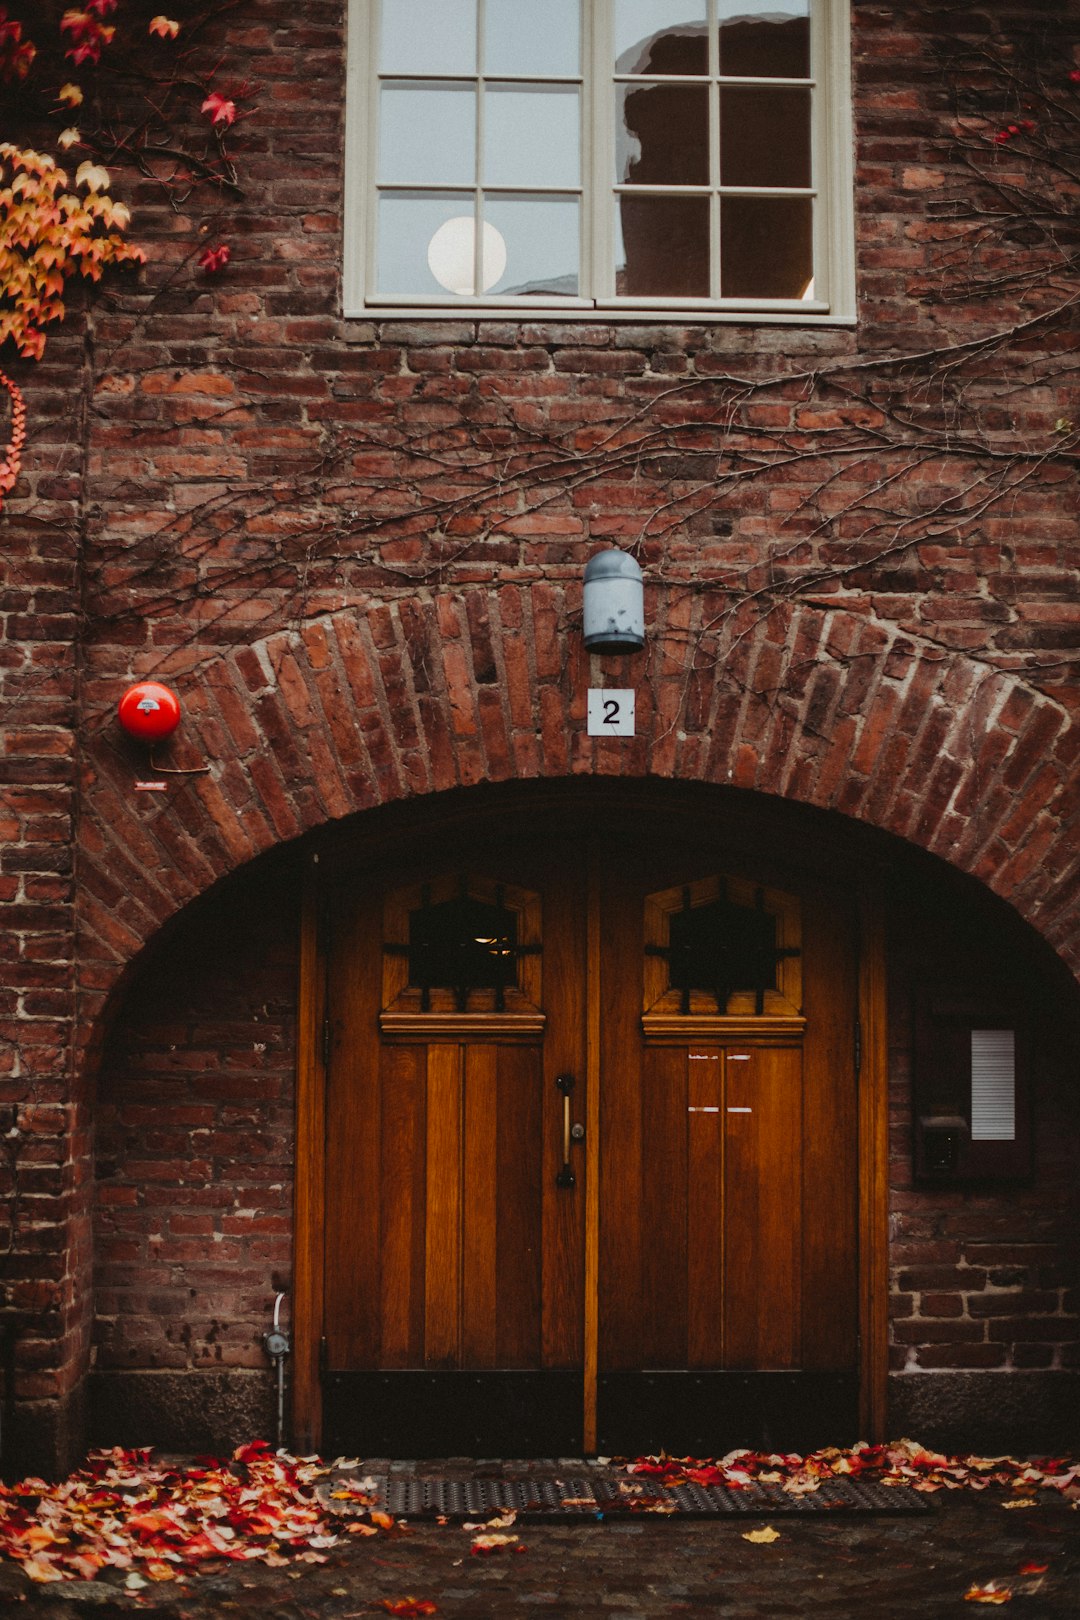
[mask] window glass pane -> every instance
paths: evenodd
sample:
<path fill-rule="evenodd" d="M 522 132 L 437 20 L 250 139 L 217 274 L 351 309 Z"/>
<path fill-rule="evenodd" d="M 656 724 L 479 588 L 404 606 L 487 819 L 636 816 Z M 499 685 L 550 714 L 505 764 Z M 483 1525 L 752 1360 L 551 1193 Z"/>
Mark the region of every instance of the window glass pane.
<path fill-rule="evenodd" d="M 810 90 L 791 89 L 737 88 L 724 86 L 720 92 L 720 175 L 722 184 L 744 186 L 810 186 L 811 180 Z"/>
<path fill-rule="evenodd" d="M 485 228 L 496 233 L 505 254 L 505 270 L 490 290 L 502 294 L 528 296 L 576 296 L 579 289 L 579 205 L 577 197 L 488 196 L 485 200 Z"/>
<path fill-rule="evenodd" d="M 703 74 L 708 71 L 707 13 L 705 0 L 613 0 L 616 70 L 621 73 Z"/>
<path fill-rule="evenodd" d="M 577 75 L 580 70 L 580 0 L 487 0 L 485 23 L 485 73 L 490 74 L 521 74 L 539 77 Z"/>
<path fill-rule="evenodd" d="M 759 992 L 777 988 L 777 962 L 780 955 L 776 935 L 776 918 L 769 913 L 723 900 L 671 914 L 668 956 L 670 989 L 711 991 L 716 997 L 718 1012 L 725 1013 L 730 995 L 738 989 Z"/>
<path fill-rule="evenodd" d="M 580 183 L 580 131 L 579 90 L 569 87 L 500 86 L 490 89 L 485 96 L 485 120 L 483 182 L 494 185 L 565 187 Z"/>
<path fill-rule="evenodd" d="M 515 985 L 517 974 L 517 916 L 511 910 L 466 896 L 409 913 L 409 985 L 423 989 L 446 988 L 455 990 L 464 1011 L 464 999 L 470 990 Z"/>
<path fill-rule="evenodd" d="M 721 296 L 799 299 L 813 296 L 812 205 L 810 199 L 725 197 L 721 201 Z"/>
<path fill-rule="evenodd" d="M 616 183 L 705 185 L 709 184 L 708 85 L 636 84 L 616 86 L 617 108 L 616 149 Z"/>
<path fill-rule="evenodd" d="M 476 72 L 476 0 L 384 0 L 380 10 L 380 68 L 382 72 L 408 74 L 437 74 L 472 73 Z"/>
<path fill-rule="evenodd" d="M 616 295 L 622 297 L 707 297 L 709 293 L 709 199 L 705 197 L 669 197 L 623 195 L 616 199 Z"/>
<path fill-rule="evenodd" d="M 474 205 L 472 193 L 429 193 L 414 191 L 382 195 L 378 206 L 377 288 L 384 293 L 436 296 L 451 293 L 462 297 L 473 293 Z M 489 283 L 502 274 L 504 265 L 498 261 L 497 244 L 491 242 L 484 266 Z"/>
<path fill-rule="evenodd" d="M 379 179 L 381 183 L 470 184 L 475 181 L 476 94 L 470 86 L 398 82 L 384 85 L 380 94 L 379 152 Z"/>
<path fill-rule="evenodd" d="M 809 50 L 809 0 L 741 0 L 718 0 L 721 74 L 761 77 L 807 77 L 810 71 Z"/>

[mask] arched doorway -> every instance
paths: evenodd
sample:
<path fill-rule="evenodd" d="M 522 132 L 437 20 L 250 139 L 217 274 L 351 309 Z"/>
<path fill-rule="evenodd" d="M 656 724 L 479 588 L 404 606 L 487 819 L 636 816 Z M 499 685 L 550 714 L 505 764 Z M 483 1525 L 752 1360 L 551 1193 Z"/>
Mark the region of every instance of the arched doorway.
<path fill-rule="evenodd" d="M 665 787 L 592 783 L 541 789 L 366 842 L 321 852 L 308 914 L 298 1155 L 296 1423 L 301 1443 L 372 1454 L 558 1454 L 655 1448 L 698 1451 L 724 1444 L 810 1445 L 870 1432 L 880 1402 L 884 1168 L 881 955 L 870 873 L 784 808 Z"/>

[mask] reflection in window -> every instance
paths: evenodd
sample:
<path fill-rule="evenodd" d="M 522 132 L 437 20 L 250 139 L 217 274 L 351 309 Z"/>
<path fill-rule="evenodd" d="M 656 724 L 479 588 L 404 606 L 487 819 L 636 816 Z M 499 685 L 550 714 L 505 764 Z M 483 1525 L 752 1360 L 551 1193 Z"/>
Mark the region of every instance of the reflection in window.
<path fill-rule="evenodd" d="M 721 296 L 799 299 L 812 295 L 813 257 L 813 205 L 809 199 L 765 197 L 726 196 L 721 199 Z"/>
<path fill-rule="evenodd" d="M 809 0 L 767 0 L 749 4 L 747 0 L 720 0 L 719 43 L 720 74 L 749 77 L 808 78 L 810 71 L 809 28 Z"/>
<path fill-rule="evenodd" d="M 614 0 L 615 66 L 620 74 L 705 74 L 709 71 L 707 9 L 705 0 Z"/>
<path fill-rule="evenodd" d="M 805 300 L 815 297 L 814 237 L 826 238 L 815 213 L 818 179 L 812 168 L 812 123 L 821 116 L 821 87 L 810 79 L 810 0 L 605 0 L 595 7 L 601 26 L 582 28 L 594 8 L 575 0 L 371 0 L 379 26 L 374 83 L 377 145 L 367 178 L 375 193 L 362 223 L 375 222 L 375 289 L 379 295 L 433 302 L 491 296 L 502 299 Z M 581 143 L 592 118 L 598 154 Z"/>
<path fill-rule="evenodd" d="M 809 0 L 774 0 L 770 6 L 715 0 L 718 52 L 710 65 L 706 5 L 674 0 L 616 0 L 616 176 L 618 217 L 615 295 L 630 297 L 734 297 L 802 299 L 813 294 L 812 198 L 768 197 L 769 191 L 811 191 L 811 88 L 782 85 L 739 85 L 728 82 L 730 76 L 807 77 L 809 70 Z M 628 189 L 677 187 L 700 188 L 702 199 L 652 196 L 647 202 Z M 734 189 L 766 193 L 763 197 L 730 196 Z M 645 74 L 675 76 L 662 82 L 648 82 Z"/>
<path fill-rule="evenodd" d="M 625 194 L 621 197 L 620 219 L 623 248 L 616 258 L 616 295 L 622 297 L 686 297 L 705 298 L 709 296 L 709 198 L 702 196 L 637 196 Z"/>

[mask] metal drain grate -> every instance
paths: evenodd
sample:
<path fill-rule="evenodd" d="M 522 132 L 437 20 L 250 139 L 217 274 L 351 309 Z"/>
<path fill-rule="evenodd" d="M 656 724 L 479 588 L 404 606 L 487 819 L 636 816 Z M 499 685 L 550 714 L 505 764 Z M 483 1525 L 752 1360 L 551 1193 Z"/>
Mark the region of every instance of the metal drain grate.
<path fill-rule="evenodd" d="M 905 1487 L 888 1487 L 868 1482 L 840 1480 L 825 1483 L 815 1492 L 798 1496 L 787 1493 L 779 1484 L 754 1484 L 741 1490 L 687 1484 L 670 1487 L 626 1478 L 589 1473 L 558 1478 L 525 1477 L 516 1479 L 463 1476 L 375 1476 L 380 1507 L 395 1517 L 414 1518 L 482 1519 L 513 1511 L 521 1520 L 533 1517 L 549 1521 L 584 1522 L 625 1515 L 670 1513 L 705 1518 L 790 1515 L 814 1517 L 837 1512 L 904 1514 L 927 1512 L 929 1504 L 924 1496 Z"/>

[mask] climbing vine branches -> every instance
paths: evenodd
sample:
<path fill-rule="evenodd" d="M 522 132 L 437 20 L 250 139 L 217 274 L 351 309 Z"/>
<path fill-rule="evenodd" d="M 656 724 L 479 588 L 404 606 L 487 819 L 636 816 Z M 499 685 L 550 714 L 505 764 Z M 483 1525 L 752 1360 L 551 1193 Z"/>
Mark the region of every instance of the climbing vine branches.
<path fill-rule="evenodd" d="M 41 147 L 52 143 L 74 169 L 74 176 L 48 151 L 0 138 L 0 352 L 8 345 L 23 359 L 40 360 L 45 350 L 47 326 L 65 317 L 64 289 L 71 281 L 97 282 L 107 270 L 145 264 L 146 252 L 127 238 L 132 212 L 111 190 L 114 169 L 153 180 L 177 204 L 199 186 L 240 194 L 227 138 L 249 86 L 240 84 L 230 96 L 215 87 L 220 64 L 204 52 L 199 39 L 207 24 L 233 8 L 234 0 L 196 10 L 184 24 L 136 5 L 126 7 L 123 22 L 112 21 L 119 0 L 87 0 L 84 8 L 34 7 L 31 26 L 0 4 L 0 84 L 11 121 L 6 133 L 33 131 Z M 12 408 L 10 439 L 0 466 L 0 507 L 17 482 L 25 433 L 25 405 L 20 388 L 7 372 L 0 371 Z M 228 261 L 228 247 L 203 248 L 202 268 L 215 272 Z"/>

